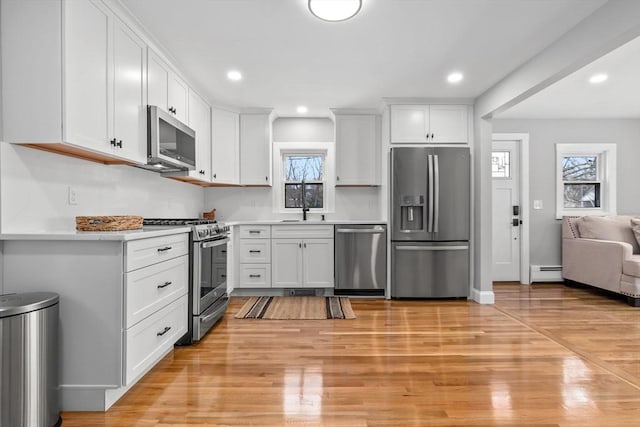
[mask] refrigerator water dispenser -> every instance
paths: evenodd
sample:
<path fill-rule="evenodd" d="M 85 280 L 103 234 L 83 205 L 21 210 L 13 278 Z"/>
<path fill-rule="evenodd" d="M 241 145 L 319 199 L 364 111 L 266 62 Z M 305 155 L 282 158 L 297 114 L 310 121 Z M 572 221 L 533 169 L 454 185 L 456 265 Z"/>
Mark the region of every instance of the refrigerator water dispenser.
<path fill-rule="evenodd" d="M 424 204 L 425 197 L 422 194 L 417 196 L 402 196 L 400 205 L 401 213 L 401 231 L 410 231 L 423 230 Z"/>

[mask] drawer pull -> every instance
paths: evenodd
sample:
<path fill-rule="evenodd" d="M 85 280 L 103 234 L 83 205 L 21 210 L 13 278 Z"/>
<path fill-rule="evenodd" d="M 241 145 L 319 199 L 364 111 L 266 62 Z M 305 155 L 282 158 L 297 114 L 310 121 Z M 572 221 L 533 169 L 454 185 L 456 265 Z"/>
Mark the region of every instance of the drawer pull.
<path fill-rule="evenodd" d="M 249 234 L 259 234 L 262 232 L 259 230 L 249 230 Z"/>
<path fill-rule="evenodd" d="M 258 275 L 254 274 L 250 274 L 249 277 L 252 278 L 259 278 L 262 276 L 258 274 L 256 274 Z"/>
<path fill-rule="evenodd" d="M 168 332 L 171 328 L 172 327 L 166 326 L 163 330 L 162 332 L 158 332 L 157 335 L 158 336 L 162 336 Z"/>
<path fill-rule="evenodd" d="M 160 285 L 157 286 L 158 289 L 164 288 L 172 284 L 172 282 L 170 281 L 166 281 L 168 282 L 164 282 L 164 284 Z"/>
<path fill-rule="evenodd" d="M 227 253 L 227 250 L 222 250 L 219 252 L 223 253 Z"/>
<path fill-rule="evenodd" d="M 221 274 L 220 276 L 221 278 L 225 278 L 228 276 L 225 274 Z"/>
<path fill-rule="evenodd" d="M 172 247 L 171 246 L 167 246 L 163 248 L 158 248 L 157 251 L 160 252 L 164 252 L 172 249 Z"/>
<path fill-rule="evenodd" d="M 261 253 L 261 250 L 249 250 L 249 253 Z"/>

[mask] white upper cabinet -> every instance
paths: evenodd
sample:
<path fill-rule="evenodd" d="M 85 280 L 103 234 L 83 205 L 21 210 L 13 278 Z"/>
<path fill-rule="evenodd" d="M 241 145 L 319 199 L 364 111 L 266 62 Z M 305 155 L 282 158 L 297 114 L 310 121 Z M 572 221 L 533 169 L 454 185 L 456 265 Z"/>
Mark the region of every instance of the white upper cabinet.
<path fill-rule="evenodd" d="M 146 58 L 146 44 L 117 19 L 114 21 L 113 42 L 114 84 L 113 95 L 113 131 L 110 140 L 115 146 L 115 150 L 122 150 L 125 157 L 144 163 L 147 157 L 147 143 L 146 125 L 147 113 L 145 101 L 146 97 L 146 88 L 144 84 L 144 66 Z"/>
<path fill-rule="evenodd" d="M 380 168 L 378 154 L 380 150 L 379 139 L 379 117 L 373 114 L 335 114 L 336 168 L 336 186 L 374 186 L 379 185 L 379 176 L 378 172 Z"/>
<path fill-rule="evenodd" d="M 188 172 L 190 177 L 203 182 L 209 182 L 211 178 L 211 111 L 210 107 L 198 94 L 189 89 L 189 125 L 196 133 L 196 169 Z"/>
<path fill-rule="evenodd" d="M 464 105 L 391 105 L 391 143 L 469 143 L 468 132 L 468 107 Z"/>
<path fill-rule="evenodd" d="M 240 114 L 240 184 L 252 186 L 271 186 L 272 178 L 271 121 L 270 113 L 261 113 L 257 114 Z"/>
<path fill-rule="evenodd" d="M 105 163 L 146 163 L 146 90 L 144 83 L 146 60 L 146 45 L 100 1 L 87 1 L 38 2 L 37 7 L 30 2 L 2 2 L 2 35 L 3 93 L 5 140 L 14 143 L 28 143 L 32 146 Z"/>
<path fill-rule="evenodd" d="M 189 99 L 188 100 L 189 89 L 188 85 L 155 53 L 149 48 L 148 57 L 148 105 L 156 105 L 174 115 L 183 123 L 187 123 Z"/>
<path fill-rule="evenodd" d="M 211 180 L 213 183 L 226 184 L 239 184 L 239 114 L 221 109 L 217 108 L 211 108 L 212 135 L 211 158 L 212 163 L 211 172 Z"/>

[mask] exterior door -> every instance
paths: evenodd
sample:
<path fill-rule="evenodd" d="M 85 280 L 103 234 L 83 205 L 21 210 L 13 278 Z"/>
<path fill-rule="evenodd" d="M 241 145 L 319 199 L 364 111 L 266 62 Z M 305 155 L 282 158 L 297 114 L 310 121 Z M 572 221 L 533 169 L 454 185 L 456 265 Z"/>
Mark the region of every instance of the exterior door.
<path fill-rule="evenodd" d="M 493 257 L 492 280 L 497 281 L 520 281 L 520 206 L 520 196 L 519 192 L 520 186 L 519 144 L 515 141 L 493 141 L 492 146 L 492 203 Z"/>

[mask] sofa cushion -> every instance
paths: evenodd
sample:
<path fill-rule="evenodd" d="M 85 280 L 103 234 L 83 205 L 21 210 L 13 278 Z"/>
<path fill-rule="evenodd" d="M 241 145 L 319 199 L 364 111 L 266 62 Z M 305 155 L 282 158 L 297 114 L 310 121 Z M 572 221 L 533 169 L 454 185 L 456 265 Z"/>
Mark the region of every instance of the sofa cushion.
<path fill-rule="evenodd" d="M 640 253 L 640 248 L 631 227 L 631 221 L 632 217 L 628 216 L 614 216 L 610 217 L 584 216 L 577 225 L 581 237 L 584 238 L 625 242 L 631 244 L 633 249 L 634 254 Z"/>
<path fill-rule="evenodd" d="M 630 276 L 640 277 L 640 255 L 633 255 L 631 258 L 623 261 L 623 274 Z"/>
<path fill-rule="evenodd" d="M 640 219 L 638 218 L 632 218 L 630 221 L 632 230 L 639 245 L 640 245 Z"/>

